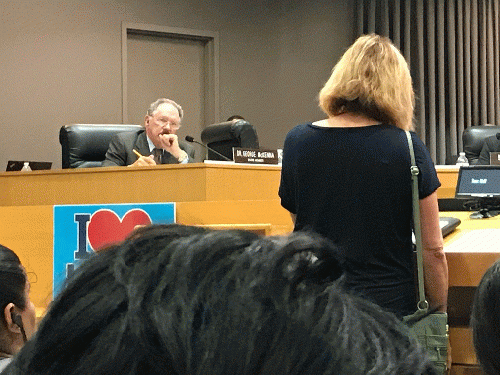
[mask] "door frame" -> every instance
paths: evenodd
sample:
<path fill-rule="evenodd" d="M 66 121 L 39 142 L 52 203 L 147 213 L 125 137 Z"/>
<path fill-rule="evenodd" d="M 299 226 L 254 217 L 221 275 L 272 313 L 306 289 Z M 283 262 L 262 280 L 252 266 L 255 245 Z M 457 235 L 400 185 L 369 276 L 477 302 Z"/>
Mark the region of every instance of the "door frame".
<path fill-rule="evenodd" d="M 218 32 L 192 29 L 178 28 L 147 24 L 122 22 L 122 123 L 128 123 L 127 94 L 128 96 L 127 49 L 128 35 L 152 35 L 156 37 L 160 36 L 168 39 L 179 40 L 186 39 L 200 41 L 204 44 L 205 63 L 204 70 L 205 83 L 204 88 L 204 116 L 205 124 L 217 123 L 219 116 L 219 39 Z"/>

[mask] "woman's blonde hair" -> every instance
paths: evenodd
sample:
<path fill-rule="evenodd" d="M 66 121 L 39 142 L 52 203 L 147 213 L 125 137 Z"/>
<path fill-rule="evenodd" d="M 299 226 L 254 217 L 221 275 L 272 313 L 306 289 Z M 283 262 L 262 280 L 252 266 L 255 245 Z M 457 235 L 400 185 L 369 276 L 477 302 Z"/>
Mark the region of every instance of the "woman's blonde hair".
<path fill-rule="evenodd" d="M 411 77 L 406 61 L 397 48 L 391 43 L 389 39 L 375 34 L 360 36 L 355 42 L 345 53 L 333 69 L 330 77 L 319 94 L 319 105 L 328 116 L 333 116 L 345 113 L 354 113 L 363 115 L 384 123 L 389 123 L 405 130 L 413 130 L 414 95 Z"/>

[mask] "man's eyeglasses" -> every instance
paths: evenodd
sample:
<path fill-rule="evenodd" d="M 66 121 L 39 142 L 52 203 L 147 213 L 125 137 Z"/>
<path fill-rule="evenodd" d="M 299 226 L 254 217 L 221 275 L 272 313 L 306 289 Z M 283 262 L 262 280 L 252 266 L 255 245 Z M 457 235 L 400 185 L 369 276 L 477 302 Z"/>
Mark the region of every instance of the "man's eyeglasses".
<path fill-rule="evenodd" d="M 181 125 L 176 123 L 174 123 L 168 120 L 160 118 L 156 118 L 153 116 L 151 116 L 155 121 L 156 122 L 163 127 L 169 126 L 170 128 L 175 130 L 179 129 Z"/>

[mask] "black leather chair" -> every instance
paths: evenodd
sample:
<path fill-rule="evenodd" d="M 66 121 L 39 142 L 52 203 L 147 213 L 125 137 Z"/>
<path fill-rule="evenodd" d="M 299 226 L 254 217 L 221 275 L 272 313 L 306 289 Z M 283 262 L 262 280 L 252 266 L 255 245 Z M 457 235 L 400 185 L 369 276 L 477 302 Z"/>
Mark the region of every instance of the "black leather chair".
<path fill-rule="evenodd" d="M 244 120 L 239 120 L 234 122 L 232 121 L 224 122 L 207 126 L 201 133 L 201 139 L 204 144 L 232 160 L 233 158 L 232 147 L 239 147 L 253 149 L 259 149 L 259 144 L 258 137 L 255 129 L 251 124 Z M 223 160 L 221 157 L 209 150 L 208 155 L 208 160 Z"/>
<path fill-rule="evenodd" d="M 102 162 L 105 158 L 106 151 L 108 150 L 109 144 L 114 135 L 121 132 L 130 131 L 138 131 L 144 128 L 140 125 L 106 124 L 71 124 L 62 126 L 59 133 L 59 139 L 62 149 L 62 168 L 79 168 L 100 167 Z"/>
<path fill-rule="evenodd" d="M 470 165 L 474 165 L 477 164 L 481 150 L 483 146 L 485 139 L 491 136 L 494 136 L 498 133 L 500 133 L 500 126 L 490 125 L 481 125 L 479 126 L 474 126 L 466 128 L 463 132 L 462 137 L 463 149 L 465 153 Z"/>

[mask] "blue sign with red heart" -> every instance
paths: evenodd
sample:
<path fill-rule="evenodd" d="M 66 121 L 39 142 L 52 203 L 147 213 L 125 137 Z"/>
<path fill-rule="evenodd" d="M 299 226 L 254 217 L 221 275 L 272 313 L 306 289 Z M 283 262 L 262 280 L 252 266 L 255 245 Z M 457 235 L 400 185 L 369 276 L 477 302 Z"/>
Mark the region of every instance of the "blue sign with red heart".
<path fill-rule="evenodd" d="M 55 296 L 66 280 L 80 263 L 89 257 L 92 252 L 101 250 L 108 246 L 122 241 L 138 226 L 153 224 L 166 224 L 175 223 L 175 203 L 145 203 L 141 204 L 78 205 L 54 205 L 54 245 L 53 258 L 54 262 L 53 275 L 53 295 Z"/>

